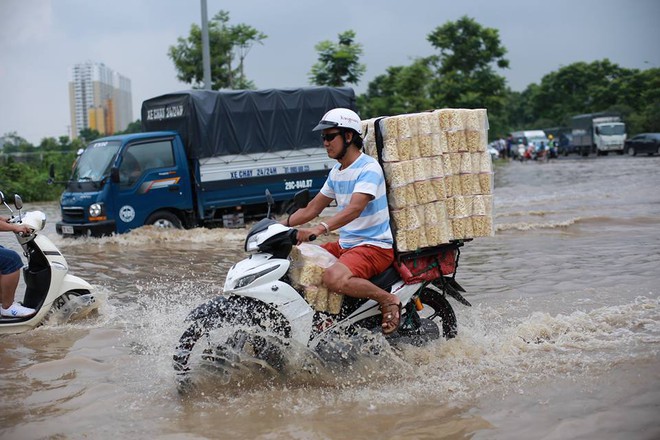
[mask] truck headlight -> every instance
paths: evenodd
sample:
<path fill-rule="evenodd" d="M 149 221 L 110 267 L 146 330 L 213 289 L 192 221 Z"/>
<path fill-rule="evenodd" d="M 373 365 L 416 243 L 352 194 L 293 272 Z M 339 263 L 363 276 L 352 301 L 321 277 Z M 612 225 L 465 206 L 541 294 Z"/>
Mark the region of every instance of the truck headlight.
<path fill-rule="evenodd" d="M 95 203 L 93 204 L 88 207 L 89 219 L 91 221 L 96 221 L 103 220 L 107 219 L 104 213 L 104 204 L 102 203 Z"/>

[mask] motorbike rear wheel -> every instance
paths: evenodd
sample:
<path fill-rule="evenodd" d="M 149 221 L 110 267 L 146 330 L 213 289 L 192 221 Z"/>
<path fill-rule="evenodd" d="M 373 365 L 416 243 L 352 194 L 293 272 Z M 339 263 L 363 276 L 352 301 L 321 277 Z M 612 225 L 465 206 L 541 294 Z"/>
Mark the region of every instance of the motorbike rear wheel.
<path fill-rule="evenodd" d="M 444 295 L 437 291 L 429 288 L 424 288 L 419 297 L 425 308 L 419 314 L 426 319 L 434 320 L 439 317 L 442 322 L 442 335 L 447 339 L 455 338 L 457 334 L 457 321 L 455 313 L 451 305 Z"/>

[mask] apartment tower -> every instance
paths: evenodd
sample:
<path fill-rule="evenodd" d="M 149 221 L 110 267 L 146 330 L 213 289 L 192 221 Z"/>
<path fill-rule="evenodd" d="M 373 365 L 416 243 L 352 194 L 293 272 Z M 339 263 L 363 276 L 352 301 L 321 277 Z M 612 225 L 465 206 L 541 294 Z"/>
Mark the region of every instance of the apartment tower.
<path fill-rule="evenodd" d="M 88 62 L 74 65 L 70 70 L 69 92 L 71 123 L 71 139 L 77 138 L 81 129 L 94 129 L 105 136 L 125 129 L 133 120 L 132 109 L 131 86 L 130 80 L 109 68 L 102 63 Z"/>

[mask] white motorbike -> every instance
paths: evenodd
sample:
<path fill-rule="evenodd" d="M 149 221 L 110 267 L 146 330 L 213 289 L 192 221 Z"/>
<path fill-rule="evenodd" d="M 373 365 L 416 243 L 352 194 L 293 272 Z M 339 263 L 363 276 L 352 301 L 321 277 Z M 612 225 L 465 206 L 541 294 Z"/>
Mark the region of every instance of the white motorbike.
<path fill-rule="evenodd" d="M 173 363 L 181 392 L 190 381 L 189 374 L 198 365 L 212 364 L 226 371 L 245 361 L 271 366 L 274 371 L 283 371 L 287 360 L 286 351 L 291 342 L 306 347 L 324 362 L 344 362 L 355 359 L 366 334 L 380 333 L 382 316 L 376 301 L 345 296 L 339 314 L 334 315 L 315 311 L 304 298 L 303 293 L 292 286 L 289 274 L 291 262 L 288 257 L 293 245 L 297 243 L 297 230 L 283 225 L 270 218 L 270 208 L 274 203 L 267 191 L 269 214 L 251 228 L 247 235 L 244 247 L 249 256 L 233 265 L 227 273 L 223 294 L 194 309 L 185 320 L 190 323 L 180 338 L 173 357 Z M 446 297 L 452 296 L 464 305 L 471 306 L 459 292 L 466 292 L 454 279 L 454 274 L 446 274 L 435 280 L 406 285 L 393 266 L 383 273 L 371 279 L 373 283 L 398 296 L 402 304 L 402 315 L 399 329 L 386 337 L 389 344 L 406 343 L 418 346 L 441 337 L 451 338 L 456 335 L 456 316 Z M 305 207 L 310 196 L 307 191 L 301 191 L 294 199 L 296 208 Z M 458 255 L 462 242 L 450 245 Z"/>
<path fill-rule="evenodd" d="M 26 307 L 34 308 L 37 312 L 32 317 L 0 317 L 0 334 L 19 333 L 30 330 L 51 319 L 57 324 L 85 317 L 99 306 L 90 284 L 78 277 L 69 274 L 67 262 L 59 250 L 45 235 L 39 234 L 46 224 L 46 215 L 40 211 L 32 211 L 22 214 L 23 203 L 20 195 L 15 195 L 14 200 L 15 208 L 19 211 L 16 215 L 6 202 L 4 194 L 0 190 L 0 203 L 6 207 L 11 214 L 10 222 L 28 225 L 32 231 L 28 234 L 15 234 L 28 260 L 28 265 L 23 268 L 23 277 L 26 287 L 22 303 Z"/>

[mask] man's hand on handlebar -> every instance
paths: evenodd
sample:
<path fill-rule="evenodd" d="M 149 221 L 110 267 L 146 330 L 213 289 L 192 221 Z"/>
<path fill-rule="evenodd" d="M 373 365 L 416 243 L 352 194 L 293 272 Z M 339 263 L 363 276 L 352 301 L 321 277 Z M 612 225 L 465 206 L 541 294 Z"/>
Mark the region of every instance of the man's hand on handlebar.
<path fill-rule="evenodd" d="M 320 235 L 325 231 L 320 232 L 316 226 L 312 228 L 303 228 L 297 229 L 297 236 L 298 244 L 305 242 L 313 241 Z"/>

